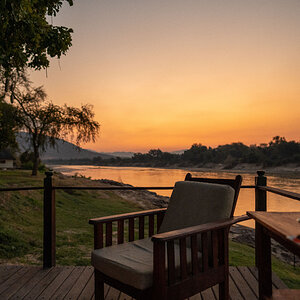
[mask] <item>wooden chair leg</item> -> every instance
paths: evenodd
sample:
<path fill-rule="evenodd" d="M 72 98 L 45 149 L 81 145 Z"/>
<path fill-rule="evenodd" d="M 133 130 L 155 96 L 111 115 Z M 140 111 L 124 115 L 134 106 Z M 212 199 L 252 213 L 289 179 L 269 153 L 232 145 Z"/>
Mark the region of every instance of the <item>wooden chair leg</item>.
<path fill-rule="evenodd" d="M 95 292 L 95 300 L 104 300 L 104 282 L 101 275 L 98 270 L 94 269 L 94 274 Z"/>
<path fill-rule="evenodd" d="M 229 300 L 229 246 L 228 242 L 229 228 L 223 230 L 222 234 L 220 234 L 219 238 L 219 244 L 221 252 L 220 255 L 221 253 L 220 261 L 225 264 L 224 265 L 224 281 L 219 284 L 219 300 Z"/>
<path fill-rule="evenodd" d="M 219 300 L 229 300 L 229 282 L 228 277 L 225 281 L 219 284 Z"/>

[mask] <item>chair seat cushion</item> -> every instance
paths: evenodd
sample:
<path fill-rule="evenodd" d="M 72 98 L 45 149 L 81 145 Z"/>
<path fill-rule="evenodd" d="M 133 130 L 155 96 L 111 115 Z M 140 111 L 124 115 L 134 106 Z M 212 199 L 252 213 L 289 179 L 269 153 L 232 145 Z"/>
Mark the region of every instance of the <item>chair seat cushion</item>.
<path fill-rule="evenodd" d="M 141 290 L 149 288 L 153 285 L 153 243 L 150 237 L 146 239 L 144 239 L 117 245 L 95 250 L 92 253 L 92 265 L 102 273 L 108 276 L 118 280 L 123 283 L 134 287 Z M 175 268 L 179 269 L 180 265 L 179 258 L 179 247 L 176 243 L 174 246 L 175 250 Z M 191 251 L 187 248 L 187 261 L 190 266 L 191 260 Z M 200 258 L 200 253 L 198 253 Z"/>

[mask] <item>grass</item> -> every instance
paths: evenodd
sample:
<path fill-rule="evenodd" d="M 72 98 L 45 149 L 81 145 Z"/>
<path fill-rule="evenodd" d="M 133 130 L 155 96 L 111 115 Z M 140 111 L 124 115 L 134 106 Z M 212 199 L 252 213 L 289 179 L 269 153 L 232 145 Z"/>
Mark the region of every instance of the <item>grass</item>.
<path fill-rule="evenodd" d="M 62 265 L 86 265 L 90 264 L 90 252 L 93 247 L 93 227 L 87 223 L 90 218 L 139 210 L 141 209 L 139 206 L 125 200 L 111 191 L 92 191 L 60 190 L 56 192 L 56 217 L 57 237 L 56 241 L 57 249 L 57 264 Z M 0 192 L 0 262 L 32 264 L 42 264 L 43 214 L 43 191 L 32 191 Z M 5 187 L 12 186 L 16 187 L 27 186 L 42 186 L 44 176 L 40 173 L 37 178 L 31 176 L 30 172 L 17 170 L 18 171 L 0 171 L 0 187 Z M 71 185 L 70 180 L 73 184 L 79 185 L 89 185 L 89 180 L 82 178 L 71 180 L 68 178 L 60 178 L 55 176 L 56 185 Z"/>
<path fill-rule="evenodd" d="M 230 265 L 235 266 L 254 266 L 255 262 L 255 249 L 246 245 L 239 243 L 231 241 L 229 244 L 229 261 Z M 276 273 L 285 283 L 289 288 L 300 289 L 300 267 L 294 267 L 279 260 L 276 257 L 272 256 L 272 271 Z"/>
<path fill-rule="evenodd" d="M 90 218 L 141 210 L 139 206 L 133 202 L 125 200 L 112 191 L 56 190 L 56 206 L 57 248 L 56 257 L 58 265 L 90 265 L 90 253 L 93 247 L 93 227 L 87 223 Z M 0 192 L 0 262 L 16 264 L 42 264 L 42 248 L 43 226 L 42 220 L 43 208 L 43 191 L 36 190 L 34 191 Z M 10 171 L 0 171 L 0 187 L 42 186 L 44 175 L 40 174 L 36 177 L 32 177 L 29 171 L 16 170 Z M 255 257 L 253 248 L 234 242 L 230 242 L 230 266 L 249 266 L 254 265 Z M 300 288 L 300 270 L 273 258 L 273 271 L 291 288 Z M 78 185 L 95 185 L 96 183 L 85 178 L 70 178 L 56 174 L 54 178 L 55 185 L 65 186 Z M 145 231 L 148 229 L 146 224 Z"/>

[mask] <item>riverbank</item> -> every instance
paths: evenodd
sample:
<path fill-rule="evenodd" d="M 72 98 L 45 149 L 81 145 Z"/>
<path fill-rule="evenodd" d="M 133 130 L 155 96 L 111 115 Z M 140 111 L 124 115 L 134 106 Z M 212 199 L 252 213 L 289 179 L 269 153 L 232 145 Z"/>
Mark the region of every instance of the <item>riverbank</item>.
<path fill-rule="evenodd" d="M 72 165 L 103 167 L 117 167 L 150 168 L 175 169 L 184 170 L 192 172 L 217 172 L 236 173 L 238 172 L 242 174 L 245 173 L 250 173 L 255 174 L 259 170 L 264 170 L 267 174 L 274 175 L 283 174 L 292 175 L 300 179 L 300 164 L 286 164 L 281 166 L 269 167 L 265 167 L 261 165 L 242 163 L 244 164 L 238 164 L 232 168 L 228 168 L 225 164 L 207 164 L 199 166 L 191 165 L 187 165 L 177 164 L 169 165 L 142 163 L 115 164 L 105 164 L 103 165 L 86 163 L 82 163 L 75 161 L 72 163 L 65 161 L 57 161 L 49 162 L 48 160 L 47 165 L 51 168 L 58 165 L 63 165 L 74 166 Z"/>
<path fill-rule="evenodd" d="M 223 164 L 219 164 L 217 165 L 202 167 L 195 167 L 187 168 L 194 171 L 215 171 L 228 172 L 237 173 L 235 172 L 244 173 L 251 173 L 255 174 L 259 170 L 264 170 L 266 173 L 271 174 L 292 174 L 299 175 L 300 177 L 300 165 L 294 164 L 289 164 L 281 166 L 271 167 L 264 167 L 260 165 L 250 164 L 239 164 L 232 168 L 226 168 Z"/>

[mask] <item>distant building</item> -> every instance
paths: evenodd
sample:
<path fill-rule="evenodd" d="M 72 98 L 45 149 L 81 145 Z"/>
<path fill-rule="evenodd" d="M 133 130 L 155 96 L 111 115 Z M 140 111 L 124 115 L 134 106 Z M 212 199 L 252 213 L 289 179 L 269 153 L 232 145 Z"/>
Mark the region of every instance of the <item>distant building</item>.
<path fill-rule="evenodd" d="M 10 151 L 6 150 L 1 150 L 0 153 L 0 169 L 9 169 L 14 168 L 14 162 L 15 158 L 14 157 L 11 153 Z"/>

